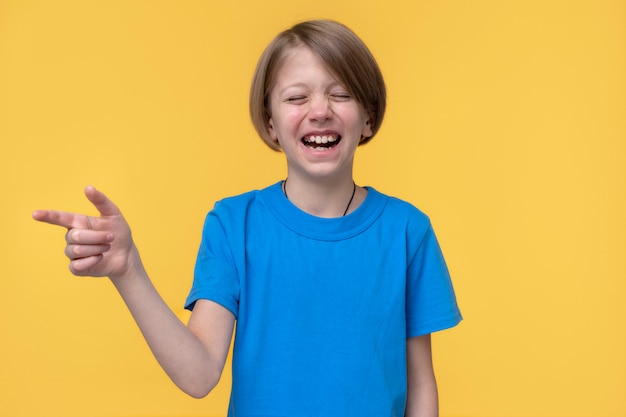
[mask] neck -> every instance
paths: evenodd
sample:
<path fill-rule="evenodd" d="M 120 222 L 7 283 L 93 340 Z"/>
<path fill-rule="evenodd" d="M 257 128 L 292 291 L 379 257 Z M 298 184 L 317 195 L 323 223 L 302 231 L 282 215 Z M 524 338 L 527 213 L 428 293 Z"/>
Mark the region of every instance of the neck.
<path fill-rule="evenodd" d="M 288 199 L 295 205 L 302 210 L 312 215 L 319 217 L 330 218 L 341 217 L 352 212 L 363 201 L 365 190 L 355 185 L 351 177 L 346 181 L 330 183 L 326 183 L 318 181 L 307 182 L 296 178 L 288 177 L 283 184 L 283 189 Z"/>

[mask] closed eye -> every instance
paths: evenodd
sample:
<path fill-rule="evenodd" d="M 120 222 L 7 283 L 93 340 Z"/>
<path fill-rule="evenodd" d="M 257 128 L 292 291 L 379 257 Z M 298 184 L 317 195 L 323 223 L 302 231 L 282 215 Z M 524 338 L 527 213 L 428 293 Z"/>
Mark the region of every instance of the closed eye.
<path fill-rule="evenodd" d="M 334 93 L 330 95 L 331 98 L 336 101 L 347 101 L 351 99 L 352 98 L 349 94 L 345 93 Z"/>
<path fill-rule="evenodd" d="M 295 104 L 302 103 L 306 100 L 306 96 L 291 96 L 284 99 L 285 102 Z"/>

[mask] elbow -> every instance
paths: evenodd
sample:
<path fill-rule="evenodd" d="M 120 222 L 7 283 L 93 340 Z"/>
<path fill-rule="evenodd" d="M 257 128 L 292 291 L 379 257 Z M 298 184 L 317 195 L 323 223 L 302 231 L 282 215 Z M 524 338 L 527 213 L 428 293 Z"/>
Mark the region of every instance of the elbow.
<path fill-rule="evenodd" d="M 218 383 L 221 377 L 221 373 L 216 373 L 205 378 L 201 381 L 195 381 L 195 382 L 185 386 L 179 386 L 180 389 L 188 395 L 196 399 L 201 399 L 207 396 L 215 387 Z"/>
<path fill-rule="evenodd" d="M 201 399 L 205 397 L 209 394 L 212 389 L 211 387 L 211 389 L 207 389 L 201 390 L 203 389 L 185 390 L 185 391 L 188 395 L 195 399 Z"/>

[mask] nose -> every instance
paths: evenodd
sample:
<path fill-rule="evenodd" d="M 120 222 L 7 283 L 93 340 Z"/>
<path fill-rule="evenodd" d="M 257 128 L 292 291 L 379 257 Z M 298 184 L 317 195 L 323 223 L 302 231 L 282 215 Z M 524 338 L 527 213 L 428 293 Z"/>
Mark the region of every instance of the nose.
<path fill-rule="evenodd" d="M 326 121 L 332 117 L 332 111 L 328 97 L 322 96 L 318 97 L 314 97 L 310 102 L 309 114 L 309 118 L 313 121 Z"/>

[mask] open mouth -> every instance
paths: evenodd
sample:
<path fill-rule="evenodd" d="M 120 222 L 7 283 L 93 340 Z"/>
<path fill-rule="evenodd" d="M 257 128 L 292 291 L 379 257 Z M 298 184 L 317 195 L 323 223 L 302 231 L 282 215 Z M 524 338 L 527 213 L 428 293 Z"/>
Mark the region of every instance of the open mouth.
<path fill-rule="evenodd" d="M 302 143 L 309 148 L 315 150 L 327 150 L 332 148 L 336 146 L 341 140 L 341 136 L 337 135 L 313 135 L 309 136 L 306 136 L 301 139 Z"/>

